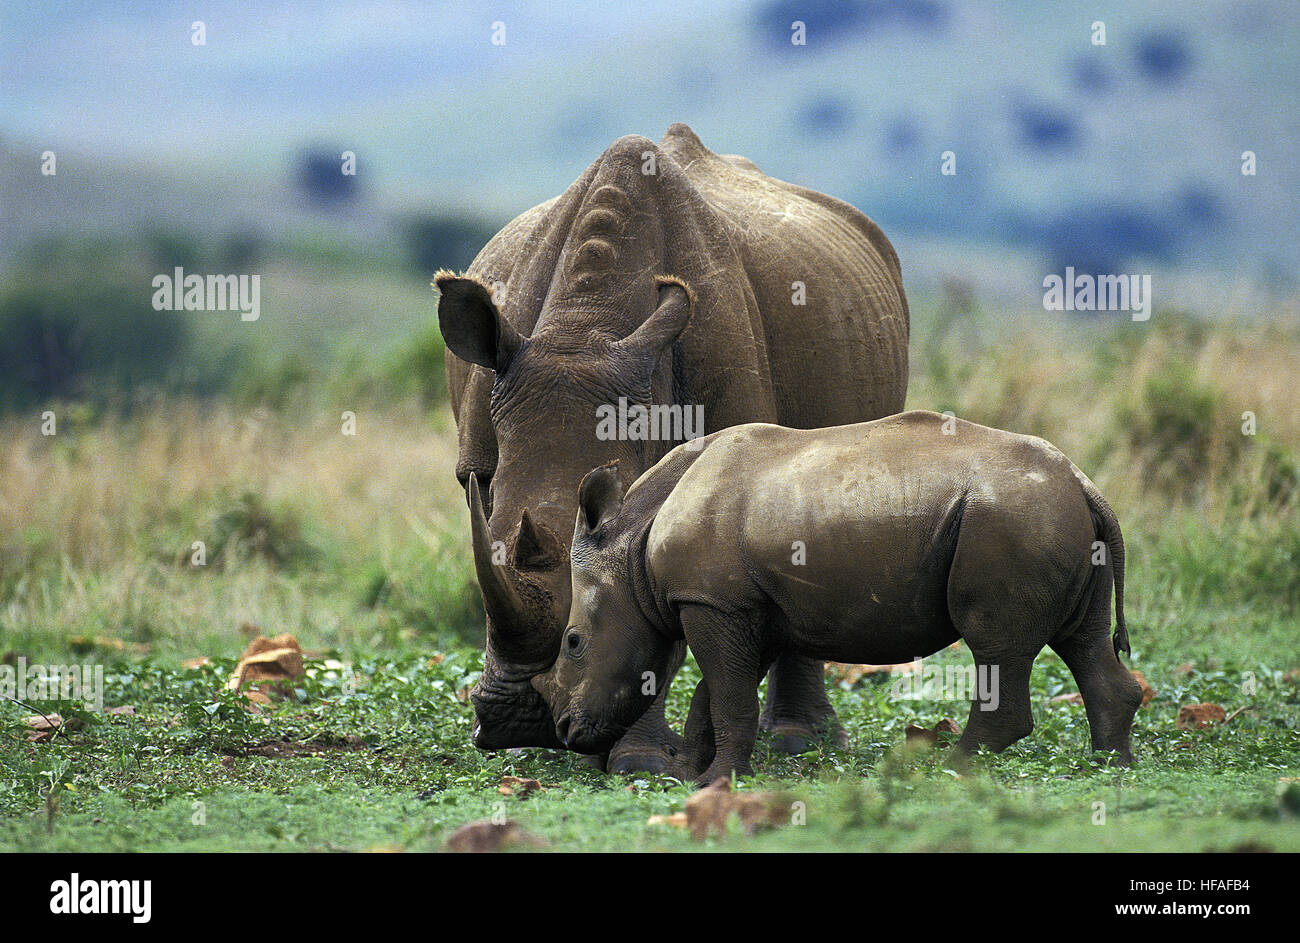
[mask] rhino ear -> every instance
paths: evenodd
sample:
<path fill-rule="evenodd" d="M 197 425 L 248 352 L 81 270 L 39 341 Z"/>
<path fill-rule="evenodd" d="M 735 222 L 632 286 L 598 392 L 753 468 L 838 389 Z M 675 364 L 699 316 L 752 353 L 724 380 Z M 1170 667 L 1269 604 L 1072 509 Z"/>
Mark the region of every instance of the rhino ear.
<path fill-rule="evenodd" d="M 629 353 L 636 361 L 657 363 L 661 352 L 674 342 L 687 326 L 692 316 L 696 299 L 694 291 L 681 279 L 671 276 L 661 276 L 657 279 L 658 301 L 656 309 L 646 321 L 625 339 L 619 342 L 618 346 Z"/>
<path fill-rule="evenodd" d="M 521 339 L 498 310 L 487 287 L 477 279 L 457 276 L 444 270 L 435 276 L 434 283 L 440 293 L 438 311 L 439 325 L 446 347 L 459 359 L 500 372 L 504 370 L 520 346 Z"/>
<path fill-rule="evenodd" d="M 617 470 L 619 462 L 615 461 L 592 470 L 584 477 L 579 487 L 579 509 L 576 529 L 578 534 L 592 534 L 617 517 L 622 508 L 623 498 L 623 486 Z"/>
<path fill-rule="evenodd" d="M 526 508 L 522 514 L 514 552 L 514 566 L 518 569 L 534 569 L 553 568 L 559 565 L 564 554 L 559 541 L 549 530 L 539 527 L 533 520 Z"/>

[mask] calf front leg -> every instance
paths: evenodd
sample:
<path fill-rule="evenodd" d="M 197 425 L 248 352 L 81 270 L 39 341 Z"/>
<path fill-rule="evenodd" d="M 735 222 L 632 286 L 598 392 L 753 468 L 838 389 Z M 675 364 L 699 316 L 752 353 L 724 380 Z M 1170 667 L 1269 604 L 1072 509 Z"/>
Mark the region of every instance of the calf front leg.
<path fill-rule="evenodd" d="M 680 618 L 685 637 L 699 664 L 707 694 L 705 702 L 712 731 L 713 757 L 704 771 L 696 777 L 696 785 L 706 785 L 721 777 L 752 774 L 751 758 L 758 730 L 759 706 L 757 687 L 761 674 L 759 641 L 752 620 L 740 615 L 725 613 L 704 605 L 689 605 L 681 609 Z M 702 737 L 695 731 L 702 727 L 703 717 L 687 736 Z"/>

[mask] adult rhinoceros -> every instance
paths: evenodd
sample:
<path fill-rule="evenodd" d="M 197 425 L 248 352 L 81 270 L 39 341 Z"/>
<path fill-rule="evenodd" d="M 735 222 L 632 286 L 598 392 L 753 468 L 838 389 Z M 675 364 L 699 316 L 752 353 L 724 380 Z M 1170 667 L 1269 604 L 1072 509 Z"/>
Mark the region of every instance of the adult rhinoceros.
<path fill-rule="evenodd" d="M 685 124 L 674 124 L 658 144 L 638 135 L 616 140 L 564 193 L 518 216 L 486 245 L 463 276 L 438 272 L 439 315 L 459 447 L 456 475 L 468 489 L 475 564 L 487 615 L 485 672 L 471 694 L 476 714 L 473 742 L 483 749 L 559 745 L 550 712 L 529 681 L 554 663 L 570 605 L 569 551 L 579 482 L 590 469 L 616 459 L 627 486 L 682 440 L 683 428 L 666 437 L 597 435 L 600 418 L 612 405 L 702 408 L 702 434 L 754 420 L 810 429 L 896 414 L 903 407 L 907 380 L 908 312 L 896 253 L 879 228 L 857 209 L 828 196 L 768 177 L 744 157 L 714 155 Z M 825 693 L 821 663 L 791 655 L 772 667 L 762 726 L 777 736 L 777 747 L 797 752 L 821 729 L 843 736 Z M 666 769 L 680 741 L 663 720 L 664 685 L 652 707 L 610 752 L 607 768 L 617 771 Z"/>

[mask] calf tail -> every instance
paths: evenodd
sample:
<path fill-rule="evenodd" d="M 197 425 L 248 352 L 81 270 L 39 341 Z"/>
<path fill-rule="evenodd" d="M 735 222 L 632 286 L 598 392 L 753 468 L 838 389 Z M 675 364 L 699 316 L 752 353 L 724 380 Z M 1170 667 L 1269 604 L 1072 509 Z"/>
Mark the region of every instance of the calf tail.
<path fill-rule="evenodd" d="M 1115 631 L 1113 637 L 1113 645 L 1117 658 L 1120 653 L 1131 654 L 1123 606 L 1125 562 L 1125 548 L 1120 526 L 1116 515 L 1102 494 L 1088 478 L 1076 469 L 1076 474 L 1080 479 L 1089 507 L 1098 526 L 1099 536 L 1105 544 L 1111 561 L 1115 599 Z"/>

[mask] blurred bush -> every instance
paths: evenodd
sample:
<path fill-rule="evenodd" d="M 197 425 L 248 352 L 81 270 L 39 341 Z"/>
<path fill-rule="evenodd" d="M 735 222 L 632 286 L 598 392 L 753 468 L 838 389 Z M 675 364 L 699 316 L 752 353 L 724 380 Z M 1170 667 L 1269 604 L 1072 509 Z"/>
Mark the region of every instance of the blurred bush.
<path fill-rule="evenodd" d="M 1120 404 L 1116 422 L 1126 436 L 1127 444 L 1142 479 L 1172 497 L 1189 499 L 1204 488 L 1211 477 L 1235 465 L 1244 443 L 1237 421 L 1226 406 L 1222 392 L 1198 377 L 1194 368 L 1184 361 L 1172 359 L 1162 364 L 1144 380 L 1139 399 Z"/>
<path fill-rule="evenodd" d="M 344 174 L 342 156 L 345 149 L 341 147 L 331 148 L 316 147 L 304 151 L 297 160 L 296 182 L 300 192 L 312 203 L 325 206 L 341 204 L 356 200 L 359 194 L 358 179 L 355 173 Z"/>
<path fill-rule="evenodd" d="M 428 276 L 442 267 L 460 271 L 468 267 L 482 247 L 496 234 L 497 227 L 479 220 L 438 215 L 429 215 L 410 218 L 404 223 L 403 228 L 410 263 L 419 275 Z"/>
<path fill-rule="evenodd" d="M 460 643 L 481 646 L 484 642 L 485 616 L 471 560 L 468 555 L 463 534 L 456 529 L 423 533 L 423 545 L 407 544 L 385 561 L 374 561 L 361 568 L 355 592 L 358 603 L 365 608 L 391 613 L 401 624 L 429 637 L 451 638 Z"/>
<path fill-rule="evenodd" d="M 184 314 L 152 310 L 150 278 L 142 273 L 134 278 L 102 269 L 97 271 L 37 272 L 0 286 L 0 404 L 20 409 L 58 397 L 105 398 L 143 386 L 164 384 L 176 374 L 175 368 L 189 353 L 190 325 Z"/>
<path fill-rule="evenodd" d="M 219 568 L 236 559 L 259 558 L 278 568 L 291 569 L 310 563 L 318 557 L 317 548 L 304 535 L 304 519 L 299 511 L 284 505 L 270 506 L 260 494 L 252 491 L 244 491 L 234 498 L 226 497 L 218 506 L 204 531 L 208 563 Z"/>
<path fill-rule="evenodd" d="M 133 236 L 97 235 L 46 239 L 24 248 L 0 281 L 0 411 L 77 403 L 130 410 L 159 395 L 225 396 L 241 406 L 263 405 L 278 409 L 414 398 L 431 407 L 446 398 L 442 340 L 436 325 L 436 297 L 427 280 L 436 267 L 465 267 L 494 230 L 486 224 L 430 217 L 392 244 L 353 242 L 311 227 L 283 232 L 272 240 L 248 226 L 208 240 L 183 230 L 161 229 Z M 247 325 L 230 313 L 154 311 L 152 279 L 177 267 L 193 273 L 263 273 L 263 318 Z M 417 283 L 409 277 L 417 249 L 423 260 Z"/>
<path fill-rule="evenodd" d="M 397 348 L 391 356 L 385 372 L 390 388 L 396 393 L 414 393 L 427 406 L 443 401 L 447 395 L 445 367 L 445 347 L 441 333 L 435 321 L 427 326 L 414 337 Z"/>

